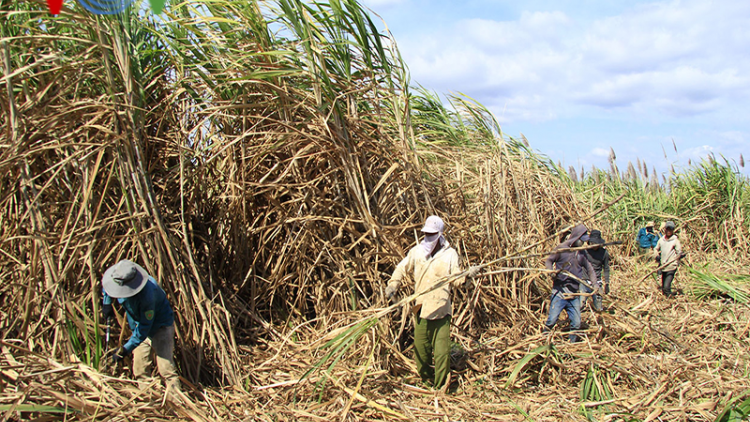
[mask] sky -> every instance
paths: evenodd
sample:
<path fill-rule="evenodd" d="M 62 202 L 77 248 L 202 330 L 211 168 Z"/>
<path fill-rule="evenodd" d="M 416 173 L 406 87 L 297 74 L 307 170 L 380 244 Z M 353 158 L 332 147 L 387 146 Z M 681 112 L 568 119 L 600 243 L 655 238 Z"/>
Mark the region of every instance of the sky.
<path fill-rule="evenodd" d="M 593 165 L 607 170 L 610 147 L 615 151 L 618 167 L 624 172 L 629 161 L 641 160 L 660 175 L 668 175 L 671 168 L 679 172 L 713 153 L 719 160 L 723 156 L 747 176 L 750 172 L 750 2 L 739 1 L 683 0 L 648 1 L 628 0 L 359 0 L 384 20 L 409 68 L 413 83 L 440 94 L 463 93 L 485 105 L 495 114 L 505 134 L 516 138 L 523 134 L 533 148 L 568 167 L 589 171 Z M 747 162 L 744 168 L 739 166 L 741 153 Z"/>

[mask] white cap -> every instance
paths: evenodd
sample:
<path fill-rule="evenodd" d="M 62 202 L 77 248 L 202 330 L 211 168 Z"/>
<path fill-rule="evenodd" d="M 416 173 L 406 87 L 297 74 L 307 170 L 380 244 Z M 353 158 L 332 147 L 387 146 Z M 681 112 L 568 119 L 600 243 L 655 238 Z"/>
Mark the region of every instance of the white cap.
<path fill-rule="evenodd" d="M 424 226 L 421 230 L 422 232 L 431 234 L 440 233 L 444 232 L 445 225 L 442 219 L 438 216 L 432 215 L 427 218 Z"/>

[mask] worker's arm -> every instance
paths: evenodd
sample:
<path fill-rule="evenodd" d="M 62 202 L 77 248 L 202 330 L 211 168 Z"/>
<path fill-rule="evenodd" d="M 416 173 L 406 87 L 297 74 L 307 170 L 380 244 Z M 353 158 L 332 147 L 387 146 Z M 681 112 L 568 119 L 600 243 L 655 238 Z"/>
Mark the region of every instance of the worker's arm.
<path fill-rule="evenodd" d="M 113 304 L 112 298 L 111 298 L 102 287 L 102 293 L 103 297 L 102 302 L 102 308 L 101 308 L 103 319 L 107 320 L 113 317 L 114 313 Z"/>
<path fill-rule="evenodd" d="M 456 274 L 462 272 L 459 262 L 459 258 L 457 252 L 451 249 L 450 264 L 450 274 Z M 461 277 L 458 277 L 451 282 L 454 287 L 458 287 L 462 286 L 466 280 L 465 276 Z"/>
<path fill-rule="evenodd" d="M 113 302 L 112 298 L 108 295 L 106 291 L 102 288 L 103 301 L 101 302 L 105 305 L 111 305 Z"/>
<path fill-rule="evenodd" d="M 656 258 L 660 256 L 661 255 L 662 243 L 663 243 L 661 239 L 657 242 L 657 243 L 654 249 L 654 253 L 653 258 Z"/>
<path fill-rule="evenodd" d="M 597 286 L 597 279 L 595 270 L 593 266 L 590 261 L 586 258 L 579 253 L 579 255 L 581 255 L 580 261 L 583 261 L 583 265 L 585 265 L 585 267 L 589 276 L 589 280 L 591 284 L 593 287 Z"/>
<path fill-rule="evenodd" d="M 674 251 L 676 255 L 675 258 L 678 262 L 679 264 L 679 261 L 682 255 L 682 248 L 679 239 L 675 239 Z"/>
<path fill-rule="evenodd" d="M 554 264 L 559 258 L 559 253 L 553 253 L 548 256 L 545 261 L 545 266 L 547 270 L 553 270 L 554 268 Z"/>
<path fill-rule="evenodd" d="M 135 324 L 130 338 L 123 347 L 129 353 L 131 352 L 143 342 L 147 339 L 155 317 L 155 296 L 152 289 L 148 285 L 134 297 L 137 301 L 133 307 L 136 314 L 134 320 Z"/>
<path fill-rule="evenodd" d="M 414 265 L 412 257 L 411 250 L 404 259 L 398 264 L 391 277 L 387 285 L 386 292 L 386 296 L 391 291 L 396 292 L 400 287 L 402 281 L 407 274 L 413 273 Z"/>

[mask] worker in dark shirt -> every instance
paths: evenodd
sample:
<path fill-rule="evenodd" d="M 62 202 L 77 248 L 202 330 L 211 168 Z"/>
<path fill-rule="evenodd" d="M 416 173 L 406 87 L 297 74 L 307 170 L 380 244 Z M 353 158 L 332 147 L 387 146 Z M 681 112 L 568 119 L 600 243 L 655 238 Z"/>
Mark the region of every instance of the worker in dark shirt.
<path fill-rule="evenodd" d="M 545 265 L 548 270 L 557 270 L 554 276 L 551 294 L 549 314 L 545 325 L 548 330 L 554 327 L 562 310 L 566 310 L 570 323 L 571 332 L 569 338 L 571 342 L 577 341 L 578 337 L 575 331 L 579 330 L 581 321 L 580 313 L 581 303 L 579 292 L 579 280 L 589 279 L 592 284 L 596 282 L 595 273 L 591 263 L 586 259 L 584 251 L 556 251 L 560 249 L 565 249 L 583 246 L 583 242 L 588 241 L 589 237 L 587 233 L 588 229 L 581 223 L 572 229 L 569 238 L 557 246 L 545 261 Z"/>
<path fill-rule="evenodd" d="M 602 245 L 606 242 L 601 236 L 600 230 L 592 230 L 588 240 L 588 244 L 595 248 L 586 250 L 586 257 L 593 267 L 596 278 L 596 283 L 595 287 L 605 294 L 609 294 L 610 268 L 610 257 L 607 249 Z M 593 294 L 592 301 L 592 306 L 595 311 L 600 312 L 603 310 L 601 293 Z M 582 293 L 590 293 L 592 289 L 582 285 Z M 585 296 L 583 301 L 585 305 Z"/>

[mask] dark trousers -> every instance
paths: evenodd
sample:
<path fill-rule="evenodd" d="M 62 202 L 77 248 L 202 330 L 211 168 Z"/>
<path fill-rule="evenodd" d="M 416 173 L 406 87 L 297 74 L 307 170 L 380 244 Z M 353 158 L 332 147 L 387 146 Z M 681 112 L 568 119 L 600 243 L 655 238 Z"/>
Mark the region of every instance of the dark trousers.
<path fill-rule="evenodd" d="M 662 291 L 665 296 L 672 296 L 671 286 L 676 272 L 676 270 L 671 271 L 664 271 L 661 273 L 662 277 Z"/>

